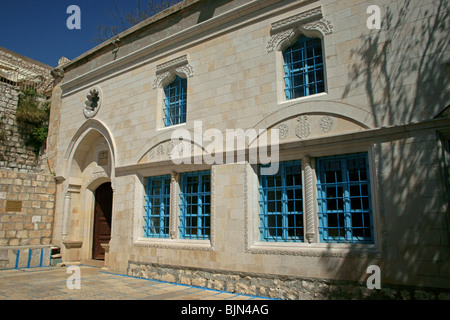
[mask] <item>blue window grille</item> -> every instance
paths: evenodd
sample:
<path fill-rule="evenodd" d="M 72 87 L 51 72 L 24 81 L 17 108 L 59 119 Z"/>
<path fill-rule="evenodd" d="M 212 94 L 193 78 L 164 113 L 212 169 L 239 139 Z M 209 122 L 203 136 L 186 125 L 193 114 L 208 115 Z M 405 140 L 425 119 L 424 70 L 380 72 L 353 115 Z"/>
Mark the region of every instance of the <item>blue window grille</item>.
<path fill-rule="evenodd" d="M 325 91 L 324 80 L 324 72 L 322 48 L 322 44 L 321 39 L 315 38 L 309 38 L 303 36 L 299 38 L 297 42 L 284 51 L 285 90 L 286 98 L 287 100 L 319 93 Z"/>
<path fill-rule="evenodd" d="M 186 112 L 187 90 L 187 80 L 176 75 L 176 79 L 165 88 L 165 97 L 164 118 L 164 122 L 165 126 L 169 126 L 187 122 L 186 121 Z"/>
<path fill-rule="evenodd" d="M 163 176 L 151 177 L 147 178 L 146 194 L 145 199 L 144 233 L 144 237 L 161 238 L 169 238 L 169 226 L 170 204 L 170 175 L 165 175 Z"/>
<path fill-rule="evenodd" d="M 181 187 L 180 220 L 180 237 L 186 239 L 201 239 L 205 240 L 210 238 L 210 219 L 211 201 L 210 184 L 211 182 L 210 171 L 199 171 L 197 172 L 191 172 L 182 174 L 181 180 L 182 184 Z"/>
<path fill-rule="evenodd" d="M 262 241 L 289 242 L 300 242 L 304 241 L 303 205 L 302 196 L 302 184 L 301 161 L 296 161 L 280 162 L 277 174 L 273 175 L 260 175 L 260 229 Z"/>
<path fill-rule="evenodd" d="M 332 157 L 317 158 L 318 198 L 319 232 L 323 242 L 353 243 L 373 243 L 373 231 L 368 160 L 367 152 L 360 154 L 356 154 Z"/>

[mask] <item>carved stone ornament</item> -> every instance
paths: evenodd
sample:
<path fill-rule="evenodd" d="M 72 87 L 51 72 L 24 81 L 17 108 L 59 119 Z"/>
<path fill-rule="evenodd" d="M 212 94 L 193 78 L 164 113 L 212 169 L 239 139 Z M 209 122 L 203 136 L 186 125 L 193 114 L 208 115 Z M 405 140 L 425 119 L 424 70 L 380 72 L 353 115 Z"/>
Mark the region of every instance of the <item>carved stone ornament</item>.
<path fill-rule="evenodd" d="M 170 76 L 170 72 L 165 72 L 165 73 L 157 75 L 153 82 L 153 89 L 160 87 L 160 85 L 163 81 L 164 80 Z"/>
<path fill-rule="evenodd" d="M 91 118 L 95 116 L 98 112 L 102 103 L 103 98 L 101 89 L 98 87 L 94 87 L 90 89 L 89 89 L 87 93 L 84 105 L 83 110 L 84 115 L 88 118 Z"/>
<path fill-rule="evenodd" d="M 278 45 L 280 43 L 286 39 L 287 39 L 292 35 L 294 34 L 294 29 L 287 29 L 289 30 L 284 30 L 275 34 L 271 36 L 269 40 L 266 48 L 268 53 L 274 51 Z"/>
<path fill-rule="evenodd" d="M 192 77 L 194 75 L 194 71 L 192 66 L 188 64 L 185 65 L 177 68 L 176 67 L 176 72 L 178 73 L 182 73 L 186 75 L 188 77 Z"/>
<path fill-rule="evenodd" d="M 279 131 L 279 139 L 282 140 L 286 139 L 289 135 L 289 127 L 285 124 L 281 124 L 277 126 L 277 128 Z"/>
<path fill-rule="evenodd" d="M 321 19 L 322 17 L 322 12 L 321 7 L 317 7 L 307 11 L 287 18 L 276 22 L 272 23 L 272 31 L 277 31 L 295 25 L 303 24 L 309 21 L 314 20 Z"/>
<path fill-rule="evenodd" d="M 333 27 L 330 21 L 329 21 L 325 19 L 319 19 L 321 20 L 311 22 L 306 24 L 302 26 L 303 29 L 308 30 L 319 30 L 325 35 L 329 35 L 333 33 Z"/>
<path fill-rule="evenodd" d="M 298 123 L 296 127 L 296 134 L 298 138 L 303 139 L 307 138 L 310 134 L 311 130 L 310 124 L 308 123 L 308 119 L 306 115 L 302 115 L 304 116 L 301 116 L 297 119 Z"/>
<path fill-rule="evenodd" d="M 51 74 L 52 76 L 55 80 L 64 78 L 64 70 L 61 68 L 56 68 L 52 70 L 51 69 Z"/>
<path fill-rule="evenodd" d="M 157 65 L 156 69 L 156 73 L 159 74 L 164 73 L 173 69 L 175 69 L 180 66 L 187 65 L 188 63 L 187 56 L 185 55 L 182 56 L 158 65 Z"/>
<path fill-rule="evenodd" d="M 169 141 L 168 142 L 164 142 L 152 148 L 149 153 L 150 160 L 159 160 L 172 159 L 172 157 L 178 157 L 189 156 L 194 153 L 190 149 L 192 144 L 183 141 L 176 143 Z"/>
<path fill-rule="evenodd" d="M 103 166 L 108 164 L 109 153 L 108 150 L 103 150 L 99 152 L 98 153 L 98 160 L 97 162 L 99 166 Z"/>
<path fill-rule="evenodd" d="M 80 193 L 81 189 L 81 185 L 73 184 L 69 184 L 68 187 L 67 192 L 74 193 Z"/>
<path fill-rule="evenodd" d="M 165 146 L 161 144 L 162 145 L 159 145 L 156 149 L 156 153 L 159 158 L 162 158 L 165 154 L 165 150 L 166 150 Z"/>
<path fill-rule="evenodd" d="M 317 30 L 326 35 L 333 33 L 333 27 L 330 21 L 324 19 L 321 7 L 317 7 L 307 11 L 276 22 L 272 23 L 271 36 L 266 47 L 268 53 L 275 50 L 281 42 L 302 31 L 303 30 Z"/>
<path fill-rule="evenodd" d="M 334 119 L 328 116 L 325 116 L 321 118 L 319 125 L 321 131 L 325 133 L 326 133 L 332 130 L 334 126 Z"/>
<path fill-rule="evenodd" d="M 162 86 L 163 81 L 170 77 L 174 77 L 177 73 L 182 74 L 189 78 L 194 75 L 194 70 L 192 66 L 188 64 L 187 55 L 182 56 L 164 63 L 156 66 L 156 77 L 153 82 L 153 89 L 155 89 Z"/>

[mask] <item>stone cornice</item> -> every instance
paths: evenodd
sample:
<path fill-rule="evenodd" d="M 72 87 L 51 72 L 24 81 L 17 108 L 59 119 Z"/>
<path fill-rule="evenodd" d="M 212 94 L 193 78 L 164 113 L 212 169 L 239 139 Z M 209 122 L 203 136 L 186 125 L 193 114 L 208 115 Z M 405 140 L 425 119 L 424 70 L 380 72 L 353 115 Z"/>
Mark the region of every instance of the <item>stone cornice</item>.
<path fill-rule="evenodd" d="M 158 65 L 157 65 L 156 69 L 156 73 L 158 74 L 163 73 L 172 69 L 188 64 L 187 54 L 182 56 Z"/>
<path fill-rule="evenodd" d="M 319 20 L 323 18 L 321 7 L 317 7 L 310 10 L 298 14 L 282 20 L 272 23 L 272 27 L 270 31 L 277 32 L 284 29 L 292 27 L 293 25 L 302 24 L 315 20 Z"/>

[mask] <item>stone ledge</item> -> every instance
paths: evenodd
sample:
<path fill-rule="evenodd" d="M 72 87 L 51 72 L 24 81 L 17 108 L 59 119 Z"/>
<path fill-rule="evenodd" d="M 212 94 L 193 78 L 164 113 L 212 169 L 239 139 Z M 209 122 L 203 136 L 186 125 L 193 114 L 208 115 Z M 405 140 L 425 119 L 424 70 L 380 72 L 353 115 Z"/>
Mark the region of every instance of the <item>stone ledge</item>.
<path fill-rule="evenodd" d="M 23 268 L 46 267 L 51 266 L 51 255 L 52 251 L 55 247 L 52 245 L 32 245 L 28 246 L 18 246 L 0 247 L 0 269 L 19 269 Z"/>
<path fill-rule="evenodd" d="M 365 282 L 361 282 L 315 279 L 298 278 L 279 275 L 265 274 L 258 274 L 199 268 L 194 268 L 179 266 L 173 266 L 129 261 L 127 275 L 137 277 L 208 288 L 236 293 L 260 296 L 285 300 L 339 300 L 343 299 L 362 300 L 378 300 L 382 299 L 393 300 L 450 300 L 450 289 L 417 287 L 394 285 L 382 285 L 381 289 L 375 290 L 368 289 Z"/>

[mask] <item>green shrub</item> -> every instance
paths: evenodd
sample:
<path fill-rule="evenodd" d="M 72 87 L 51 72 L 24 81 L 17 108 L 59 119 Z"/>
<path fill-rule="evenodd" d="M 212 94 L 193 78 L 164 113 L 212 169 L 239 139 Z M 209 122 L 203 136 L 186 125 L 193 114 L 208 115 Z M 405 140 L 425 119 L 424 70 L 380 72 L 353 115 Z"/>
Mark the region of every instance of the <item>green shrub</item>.
<path fill-rule="evenodd" d="M 25 89 L 20 93 L 16 115 L 16 119 L 21 126 L 21 132 L 26 138 L 24 143 L 28 146 L 32 146 L 35 152 L 39 153 L 40 149 L 45 145 L 48 133 L 48 123 L 50 112 L 50 101 L 42 102 L 43 98 L 36 91 L 29 89 Z"/>

